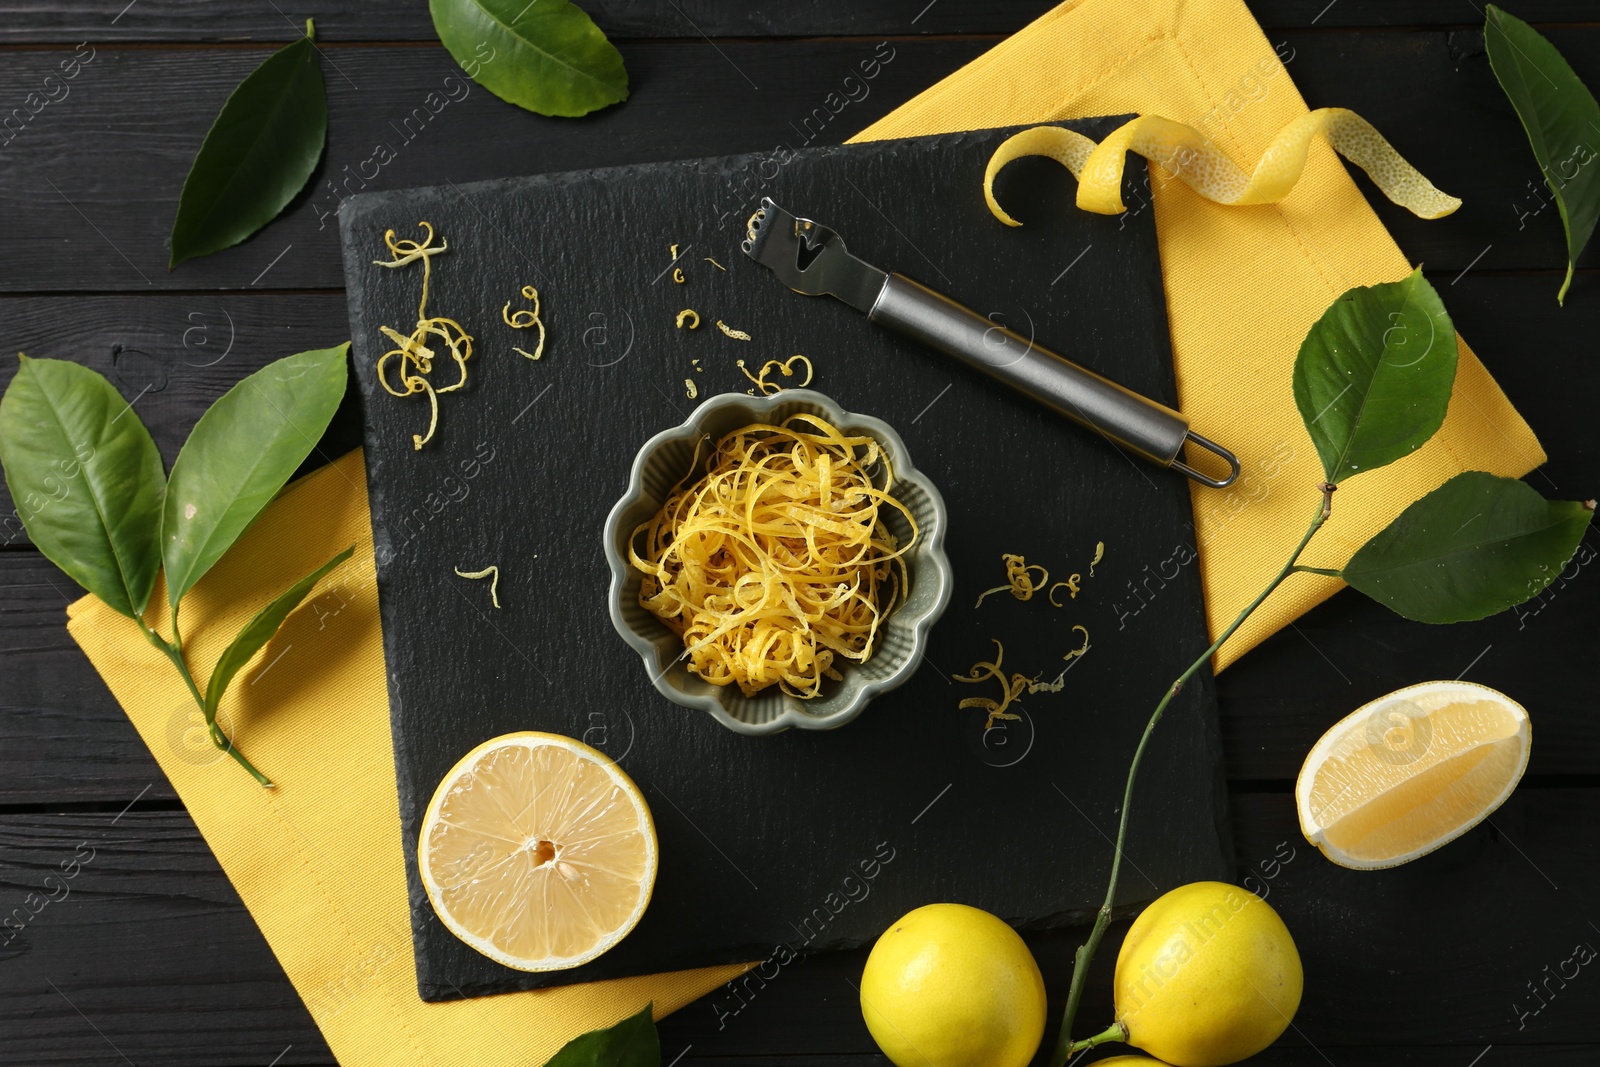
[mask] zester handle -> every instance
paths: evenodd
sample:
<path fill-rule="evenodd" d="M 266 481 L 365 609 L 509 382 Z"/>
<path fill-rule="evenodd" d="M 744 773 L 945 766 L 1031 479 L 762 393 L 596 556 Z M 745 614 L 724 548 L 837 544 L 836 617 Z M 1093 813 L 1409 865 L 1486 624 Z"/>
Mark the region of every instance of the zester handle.
<path fill-rule="evenodd" d="M 1174 467 L 1203 483 L 1218 488 L 1231 484 L 1238 474 L 1238 461 L 1225 450 L 1191 432 L 1181 414 L 1075 364 L 945 296 L 902 275 L 890 274 L 868 316 L 871 320 L 954 357 L 993 378 L 1033 398 L 1063 416 L 1104 435 L 1118 445 L 1163 467 Z M 1211 479 L 1181 462 L 1182 446 L 1187 438 L 1229 460 L 1232 473 L 1225 479 Z"/>

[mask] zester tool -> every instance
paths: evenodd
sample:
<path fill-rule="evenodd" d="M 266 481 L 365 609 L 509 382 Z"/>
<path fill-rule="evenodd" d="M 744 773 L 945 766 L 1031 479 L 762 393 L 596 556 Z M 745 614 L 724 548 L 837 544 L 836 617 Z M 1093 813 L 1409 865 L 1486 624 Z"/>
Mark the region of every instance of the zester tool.
<path fill-rule="evenodd" d="M 1113 444 L 1215 489 L 1230 486 L 1240 474 L 1239 460 L 1225 448 L 1190 430 L 1183 415 L 1086 369 L 908 277 L 876 268 L 851 254 L 836 231 L 809 219 L 798 217 L 766 198 L 748 223 L 743 252 L 772 271 L 789 288 L 806 295 L 830 295 L 866 314 L 869 320 L 947 354 L 1030 397 L 1063 416 L 1101 434 Z M 1229 472 L 1224 478 L 1212 478 L 1183 462 L 1183 447 L 1187 441 L 1214 454 L 1228 464 Z"/>

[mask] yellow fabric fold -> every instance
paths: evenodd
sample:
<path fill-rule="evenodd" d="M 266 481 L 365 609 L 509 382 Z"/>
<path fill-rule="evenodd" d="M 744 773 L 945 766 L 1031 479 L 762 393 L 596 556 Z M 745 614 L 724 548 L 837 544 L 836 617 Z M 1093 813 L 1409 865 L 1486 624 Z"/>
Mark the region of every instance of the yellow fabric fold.
<path fill-rule="evenodd" d="M 88 597 L 71 606 L 69 626 L 173 784 L 344 1067 L 537 1065 L 574 1034 L 615 1021 L 652 999 L 662 1015 L 716 988 L 743 969 L 729 966 L 439 1004 L 424 1004 L 416 991 L 365 480 L 359 451 L 291 486 L 184 603 L 192 661 L 207 671 L 230 636 L 268 599 L 350 543 L 356 555 L 322 584 L 235 682 L 223 719 L 245 753 L 280 785 L 266 792 L 210 745 L 179 679 L 129 622 Z M 1291 398 L 1290 367 L 1302 336 L 1333 296 L 1351 285 L 1398 279 L 1410 268 L 1326 145 L 1313 143 L 1301 183 L 1278 205 L 1225 209 L 1153 171 L 1151 179 L 1182 403 L 1196 430 L 1238 450 L 1247 473 L 1233 491 L 1194 490 L 1196 528 L 1211 625 L 1225 623 L 1279 565 L 1309 520 L 1320 470 Z M 1130 112 L 1167 115 L 1200 128 L 1235 160 L 1256 160 L 1278 131 L 1307 112 L 1279 59 L 1239 0 L 1073 0 L 872 126 L 862 137 L 881 138 Z M 1466 466 L 1519 475 L 1543 460 L 1533 435 L 1465 344 L 1446 426 L 1428 447 L 1379 474 L 1348 482 L 1310 563 L 1335 566 L 1409 501 Z M 1305 577 L 1290 582 L 1222 652 L 1224 664 L 1332 592 L 1338 583 Z M 981 174 L 954 179 L 953 195 L 981 196 Z"/>
<path fill-rule="evenodd" d="M 1302 338 L 1333 298 L 1349 287 L 1401 279 L 1412 269 L 1327 143 L 1312 141 L 1300 181 L 1279 203 L 1234 208 L 1210 202 L 1154 164 L 1126 196 L 1131 210 L 1143 211 L 1153 202 L 1164 275 L 1180 404 L 1195 431 L 1236 451 L 1245 466 L 1241 480 L 1228 491 L 1193 487 L 1192 502 L 1211 633 L 1219 633 L 1276 572 L 1303 533 L 1315 507 L 1322 468 L 1293 401 L 1290 371 Z M 1157 115 L 1194 126 L 1238 165 L 1253 166 L 1286 128 L 1310 115 L 1279 54 L 1239 0 L 1070 0 L 856 136 L 861 141 L 1130 113 Z M 1333 517 L 1314 542 L 1305 563 L 1335 568 L 1410 502 L 1465 468 L 1521 476 L 1545 460 L 1535 436 L 1464 342 L 1445 426 L 1425 448 L 1386 469 L 1346 481 L 1335 498 Z M 1218 653 L 1219 669 L 1342 587 L 1336 580 L 1300 575 L 1285 583 Z M 973 173 L 952 195 L 983 196 L 982 174 Z M 1082 250 L 1063 250 L 1063 263 Z"/>
<path fill-rule="evenodd" d="M 183 602 L 182 620 L 190 661 L 203 677 L 231 637 L 265 602 L 351 543 L 357 547 L 353 558 L 328 576 L 233 684 L 222 719 L 240 749 L 278 785 L 266 791 L 211 744 L 191 698 L 170 663 L 141 637 L 134 623 L 89 596 L 70 606 L 69 629 L 107 683 L 175 788 L 343 1067 L 526 1067 L 543 1062 L 572 1036 L 616 1021 L 654 1001 L 658 1018 L 711 991 L 745 970 L 733 965 L 444 1003 L 424 1003 L 417 992 L 365 477 L 360 450 L 293 484 Z M 150 620 L 170 635 L 164 610 Z"/>

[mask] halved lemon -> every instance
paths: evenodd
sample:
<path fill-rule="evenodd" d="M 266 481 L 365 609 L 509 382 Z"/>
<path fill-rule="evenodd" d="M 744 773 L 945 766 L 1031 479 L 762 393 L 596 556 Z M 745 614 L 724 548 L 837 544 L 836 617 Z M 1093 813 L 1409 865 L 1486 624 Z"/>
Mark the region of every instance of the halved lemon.
<path fill-rule="evenodd" d="M 425 813 L 417 850 L 421 880 L 438 917 L 453 934 L 483 954 L 519 971 L 549 971 L 573 967 L 594 959 L 618 943 L 638 923 L 649 903 L 658 867 L 658 845 L 651 815 L 639 788 L 606 755 L 576 740 L 550 733 L 520 732 L 494 738 L 469 751 L 441 781 Z"/>
<path fill-rule="evenodd" d="M 1527 711 L 1504 694 L 1484 686 L 1460 681 L 1434 681 L 1407 687 L 1370 702 L 1335 725 L 1314 745 L 1299 774 L 1295 790 L 1300 822 L 1305 837 L 1335 863 L 1358 870 L 1397 866 L 1439 848 L 1481 822 L 1509 796 L 1526 769 L 1531 738 Z"/>

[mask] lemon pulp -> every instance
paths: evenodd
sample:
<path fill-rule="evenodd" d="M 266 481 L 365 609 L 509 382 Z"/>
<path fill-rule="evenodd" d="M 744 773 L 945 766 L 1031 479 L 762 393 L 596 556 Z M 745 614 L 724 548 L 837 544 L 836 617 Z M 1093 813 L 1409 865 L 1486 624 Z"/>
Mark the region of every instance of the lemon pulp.
<path fill-rule="evenodd" d="M 501 736 L 476 747 L 443 778 L 427 810 L 419 842 L 418 865 L 423 884 L 441 922 L 468 945 L 506 965 L 529 972 L 562 969 L 591 960 L 619 942 L 639 921 L 649 901 L 657 868 L 657 842 L 649 810 L 637 787 L 608 757 L 584 744 L 558 735 L 528 732 Z"/>
<path fill-rule="evenodd" d="M 1519 781 L 1528 759 L 1530 732 L 1526 713 L 1518 704 L 1490 688 L 1462 682 L 1429 682 L 1397 691 L 1368 704 L 1334 726 L 1312 750 L 1301 771 L 1296 791 L 1302 829 L 1308 839 L 1336 863 L 1359 868 L 1391 867 L 1432 851 L 1468 830 L 1496 809 Z"/>

